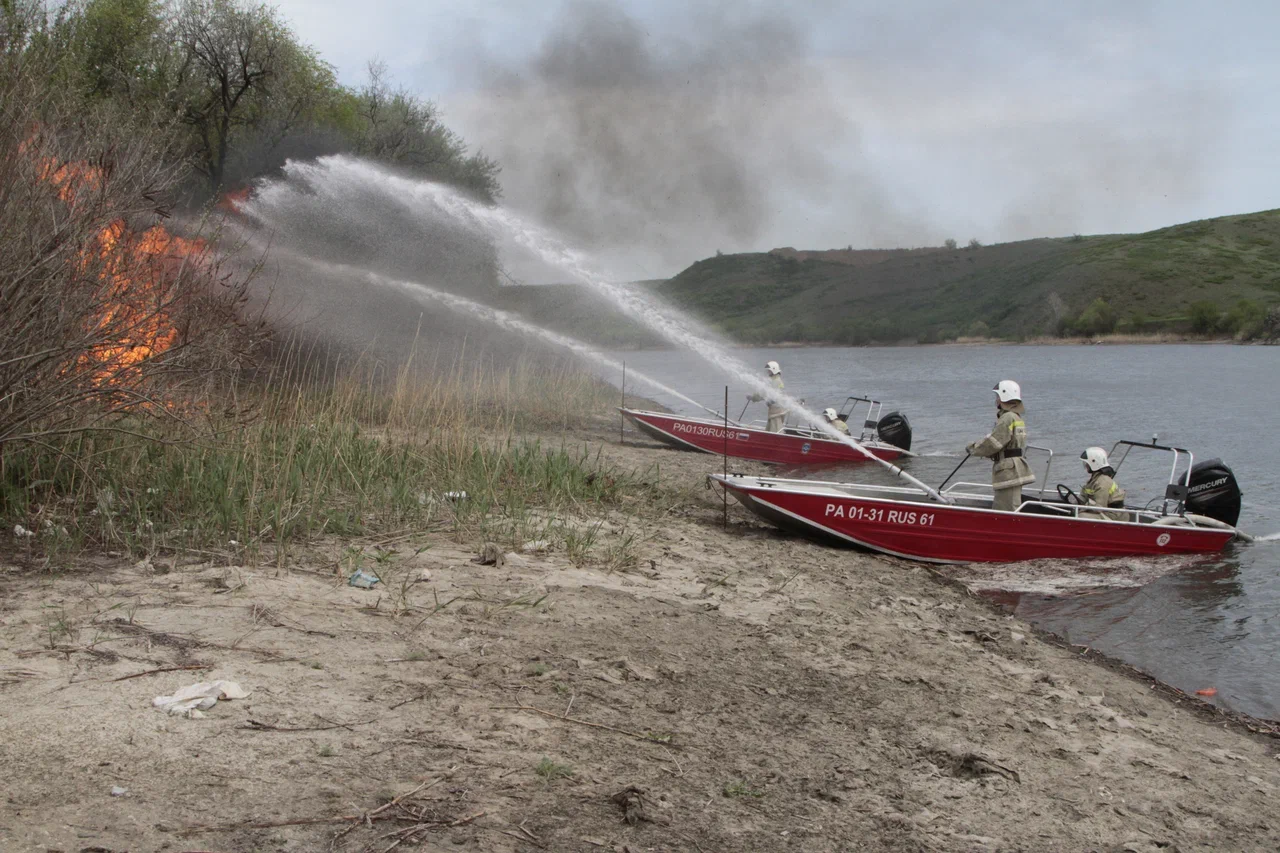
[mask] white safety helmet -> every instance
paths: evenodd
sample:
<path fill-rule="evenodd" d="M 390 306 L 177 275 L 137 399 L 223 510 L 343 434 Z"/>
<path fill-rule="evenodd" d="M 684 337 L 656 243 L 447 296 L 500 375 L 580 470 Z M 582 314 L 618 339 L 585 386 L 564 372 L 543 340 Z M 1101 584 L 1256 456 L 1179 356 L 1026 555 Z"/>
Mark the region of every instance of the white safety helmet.
<path fill-rule="evenodd" d="M 1022 400 L 1021 389 L 1017 382 L 1010 380 L 1001 380 L 993 389 L 1000 402 L 1005 403 Z"/>
<path fill-rule="evenodd" d="M 780 375 L 782 371 L 778 362 L 774 361 L 768 361 L 766 364 L 767 371 L 772 375 Z"/>
<path fill-rule="evenodd" d="M 1101 447 L 1094 446 L 1086 449 L 1081 455 L 1086 472 L 1092 474 L 1106 468 L 1110 467 L 1107 452 Z"/>
<path fill-rule="evenodd" d="M 824 414 L 829 421 L 833 422 L 838 419 L 838 415 L 835 409 L 829 407 L 824 410 Z"/>

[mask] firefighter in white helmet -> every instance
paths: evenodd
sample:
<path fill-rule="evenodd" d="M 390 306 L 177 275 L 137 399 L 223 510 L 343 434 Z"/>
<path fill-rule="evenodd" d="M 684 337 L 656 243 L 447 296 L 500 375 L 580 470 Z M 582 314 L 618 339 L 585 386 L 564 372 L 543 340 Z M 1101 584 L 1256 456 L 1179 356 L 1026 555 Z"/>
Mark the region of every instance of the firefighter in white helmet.
<path fill-rule="evenodd" d="M 1012 380 L 1002 380 L 993 389 L 997 398 L 997 418 L 995 426 L 989 435 L 967 446 L 967 451 L 973 455 L 993 459 L 992 483 L 994 492 L 993 510 L 1015 511 L 1022 501 L 1022 486 L 1034 483 L 1035 478 L 1025 457 L 1027 437 L 1020 386 Z"/>
<path fill-rule="evenodd" d="M 849 435 L 849 429 L 846 422 L 840 418 L 838 414 L 834 408 L 829 407 L 824 410 L 824 415 L 830 425 L 838 431 L 845 435 Z"/>
<path fill-rule="evenodd" d="M 1103 448 L 1094 446 L 1087 449 L 1081 454 L 1084 469 L 1090 477 L 1080 493 L 1085 505 L 1113 508 L 1113 511 L 1082 513 L 1083 518 L 1099 517 L 1111 520 L 1122 521 L 1128 520 L 1129 514 L 1124 510 L 1125 492 L 1114 480 L 1115 470 L 1110 466 L 1107 453 Z"/>
<path fill-rule="evenodd" d="M 763 398 L 760 394 L 753 394 L 748 396 L 749 402 L 758 402 L 765 399 L 768 407 L 768 415 L 767 430 L 771 432 L 782 432 L 788 410 L 777 400 L 772 398 Z M 780 392 L 784 389 L 780 365 L 775 361 L 767 361 L 766 366 L 766 373 L 773 388 Z"/>

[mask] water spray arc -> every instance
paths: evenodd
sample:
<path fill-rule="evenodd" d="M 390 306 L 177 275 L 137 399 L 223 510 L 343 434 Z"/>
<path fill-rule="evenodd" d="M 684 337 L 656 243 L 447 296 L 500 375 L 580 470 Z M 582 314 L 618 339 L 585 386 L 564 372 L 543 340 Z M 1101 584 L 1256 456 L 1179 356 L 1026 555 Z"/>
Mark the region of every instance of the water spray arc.
<path fill-rule="evenodd" d="M 617 285 L 595 271 L 581 253 L 574 251 L 552 235 L 503 208 L 483 205 L 444 185 L 396 176 L 367 162 L 344 155 L 332 155 L 308 164 L 289 160 L 284 169 L 285 179 L 264 182 L 245 211 L 270 224 L 272 208 L 289 204 L 305 195 L 316 195 L 340 206 L 346 198 L 379 186 L 388 196 L 414 215 L 427 218 L 444 213 L 494 237 L 512 239 L 548 263 L 557 266 L 672 343 L 699 355 L 763 396 L 771 396 L 807 418 L 826 435 L 849 446 L 940 502 L 951 503 L 950 499 L 897 466 L 879 458 L 808 410 L 800 401 L 777 389 L 715 342 L 712 335 L 688 318 L 666 310 L 633 288 Z"/>
<path fill-rule="evenodd" d="M 275 256 L 306 265 L 325 273 L 354 278 L 361 278 L 374 284 L 401 291 L 420 301 L 437 302 L 455 311 L 466 314 L 507 330 L 539 338 L 611 370 L 622 371 L 621 364 L 584 343 L 535 325 L 507 312 L 420 283 L 388 277 L 362 268 L 314 259 L 306 255 L 276 246 L 271 249 Z M 661 392 L 670 395 L 696 406 L 701 405 L 680 392 L 631 367 L 626 374 Z M 702 407 L 718 417 L 721 413 Z M 254 240 L 255 245 L 261 246 L 259 241 Z"/>
<path fill-rule="evenodd" d="M 398 289 L 416 298 L 437 301 L 454 310 L 465 313 L 505 329 L 540 338 L 618 373 L 623 369 L 621 363 L 581 342 L 530 323 L 510 313 L 416 282 L 391 278 L 365 270 L 364 277 L 374 283 Z M 720 417 L 720 413 L 708 408 L 673 388 L 631 367 L 626 375 L 662 392 Z"/>

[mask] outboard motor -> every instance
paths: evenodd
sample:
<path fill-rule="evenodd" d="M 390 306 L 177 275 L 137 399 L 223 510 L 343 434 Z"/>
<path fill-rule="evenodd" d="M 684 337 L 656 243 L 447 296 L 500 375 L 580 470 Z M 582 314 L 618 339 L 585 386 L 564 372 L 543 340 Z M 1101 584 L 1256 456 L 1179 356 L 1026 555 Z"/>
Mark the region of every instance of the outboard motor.
<path fill-rule="evenodd" d="M 912 439 L 912 430 L 906 415 L 897 411 L 893 411 L 881 417 L 876 425 L 876 430 L 881 441 L 891 444 L 903 450 L 910 450 Z"/>
<path fill-rule="evenodd" d="M 1242 494 L 1232 470 L 1218 458 L 1196 463 L 1191 469 L 1185 506 L 1187 511 L 1215 519 L 1234 527 L 1239 519 Z"/>

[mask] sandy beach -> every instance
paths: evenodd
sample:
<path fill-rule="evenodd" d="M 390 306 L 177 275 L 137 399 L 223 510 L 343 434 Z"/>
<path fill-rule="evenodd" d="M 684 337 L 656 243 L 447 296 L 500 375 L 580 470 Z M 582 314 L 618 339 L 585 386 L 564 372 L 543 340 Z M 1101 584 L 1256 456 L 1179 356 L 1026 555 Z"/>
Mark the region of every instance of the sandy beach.
<path fill-rule="evenodd" d="M 56 576 L 0 564 L 0 848 L 16 851 L 341 851 L 444 850 L 508 851 L 1047 850 L 1273 850 L 1280 846 L 1280 769 L 1275 740 L 1134 673 L 1047 638 L 920 565 L 824 547 L 780 534 L 731 505 L 727 530 L 721 524 L 721 497 L 702 481 L 720 459 L 659 448 L 633 434 L 619 447 L 615 423 L 540 439 L 582 445 L 619 466 L 652 473 L 670 504 L 571 520 L 592 540 L 586 556 L 532 541 L 510 553 L 487 548 L 439 526 L 390 541 L 325 541 L 286 565 L 239 565 L 229 553 L 192 553 L 143 561 L 102 556 Z M 220 679 L 239 683 L 249 698 L 218 702 L 200 720 L 168 715 L 151 701 L 189 684 Z M 368 591 L 345 583 L 353 549 L 376 554 L 382 583 Z"/>

